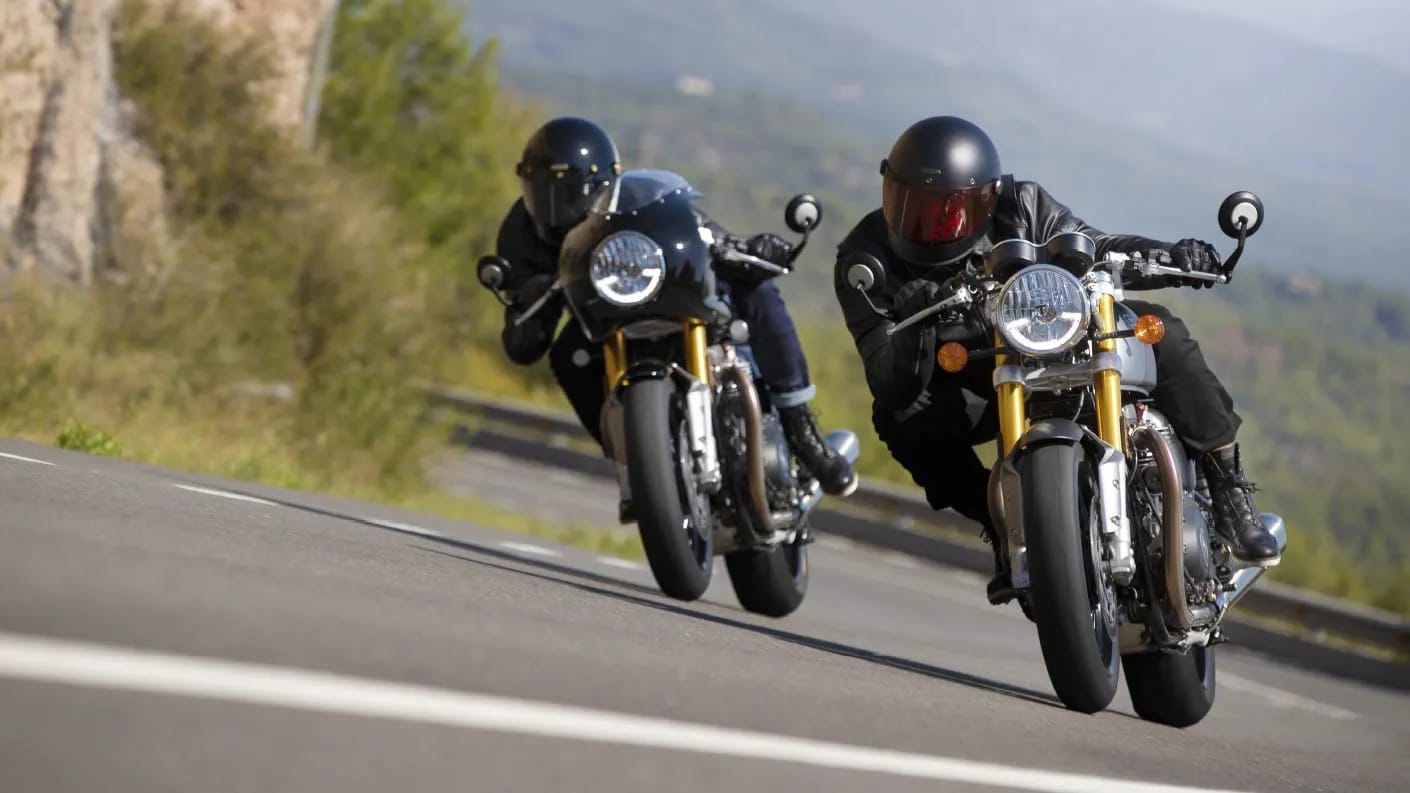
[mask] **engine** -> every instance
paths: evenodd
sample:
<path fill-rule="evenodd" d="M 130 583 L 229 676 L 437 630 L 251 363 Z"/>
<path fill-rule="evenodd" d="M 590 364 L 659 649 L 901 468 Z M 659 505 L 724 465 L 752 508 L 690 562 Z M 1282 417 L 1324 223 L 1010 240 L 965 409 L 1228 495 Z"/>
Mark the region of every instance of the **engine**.
<path fill-rule="evenodd" d="M 791 461 L 791 453 L 780 422 L 776 415 L 770 413 L 762 416 L 764 445 L 763 454 L 766 480 L 772 493 L 789 493 L 795 485 Z"/>

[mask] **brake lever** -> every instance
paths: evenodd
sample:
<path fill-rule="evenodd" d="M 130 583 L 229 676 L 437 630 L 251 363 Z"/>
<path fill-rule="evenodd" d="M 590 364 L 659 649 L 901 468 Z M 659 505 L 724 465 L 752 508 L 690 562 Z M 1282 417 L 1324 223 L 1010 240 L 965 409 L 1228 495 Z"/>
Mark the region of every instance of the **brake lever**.
<path fill-rule="evenodd" d="M 553 297 L 562 291 L 563 285 L 562 279 L 559 277 L 541 297 L 532 304 L 518 317 L 512 322 L 516 328 L 521 325 L 540 310 Z"/>
<path fill-rule="evenodd" d="M 891 336 L 905 329 L 913 326 L 948 309 L 967 304 L 971 302 L 972 297 L 968 286 L 961 285 L 954 295 L 938 302 L 916 313 L 887 329 L 887 335 Z"/>

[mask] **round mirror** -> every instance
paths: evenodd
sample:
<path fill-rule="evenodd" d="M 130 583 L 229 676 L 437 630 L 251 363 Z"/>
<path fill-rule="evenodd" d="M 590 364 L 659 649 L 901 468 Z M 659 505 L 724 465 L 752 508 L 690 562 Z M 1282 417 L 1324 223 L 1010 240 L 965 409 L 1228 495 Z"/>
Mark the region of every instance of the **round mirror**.
<path fill-rule="evenodd" d="M 498 290 L 503 284 L 508 271 L 508 262 L 501 257 L 495 256 L 484 256 L 478 261 L 477 274 L 480 283 L 485 287 L 492 290 Z"/>
<path fill-rule="evenodd" d="M 803 233 L 811 230 L 819 224 L 822 216 L 822 206 L 811 194 L 800 194 L 792 197 L 785 210 L 785 221 L 788 227 L 796 233 Z"/>
<path fill-rule="evenodd" d="M 843 263 L 846 267 L 845 275 L 848 285 L 853 288 L 868 292 L 884 279 L 884 271 L 879 260 L 869 254 L 858 252 L 849 255 Z"/>
<path fill-rule="evenodd" d="M 1264 216 L 1264 211 L 1262 203 L 1258 196 L 1248 191 L 1240 191 L 1227 196 L 1219 210 L 1219 225 L 1224 234 L 1232 238 L 1239 239 L 1241 228 L 1245 237 L 1253 236 L 1261 226 Z"/>

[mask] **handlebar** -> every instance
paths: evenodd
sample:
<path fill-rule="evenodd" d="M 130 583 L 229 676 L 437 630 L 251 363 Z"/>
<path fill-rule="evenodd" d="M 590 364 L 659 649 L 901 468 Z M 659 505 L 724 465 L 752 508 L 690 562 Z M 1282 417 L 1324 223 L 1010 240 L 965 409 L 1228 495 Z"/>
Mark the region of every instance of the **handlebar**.
<path fill-rule="evenodd" d="M 747 264 L 776 275 L 788 274 L 792 269 L 777 264 L 771 261 L 745 253 L 724 245 L 717 245 L 713 251 L 716 257 L 723 260 Z"/>
<path fill-rule="evenodd" d="M 1212 273 L 1193 271 L 1186 271 L 1179 268 L 1158 263 L 1155 256 L 1143 257 L 1138 254 L 1110 253 L 1099 264 L 1107 264 L 1109 270 L 1113 267 L 1119 269 L 1129 265 L 1145 277 L 1165 276 L 1224 284 L 1229 282 L 1228 273 Z M 1152 251 L 1163 256 L 1169 256 L 1162 251 Z"/>

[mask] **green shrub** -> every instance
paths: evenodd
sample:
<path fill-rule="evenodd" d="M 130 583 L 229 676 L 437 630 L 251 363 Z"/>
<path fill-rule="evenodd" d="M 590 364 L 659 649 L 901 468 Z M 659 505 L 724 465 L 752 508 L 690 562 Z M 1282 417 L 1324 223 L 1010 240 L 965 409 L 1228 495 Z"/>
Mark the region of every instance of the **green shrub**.
<path fill-rule="evenodd" d="M 122 448 L 115 436 L 108 432 L 70 418 L 58 432 L 56 443 L 61 448 L 95 455 L 117 457 L 123 454 Z"/>

